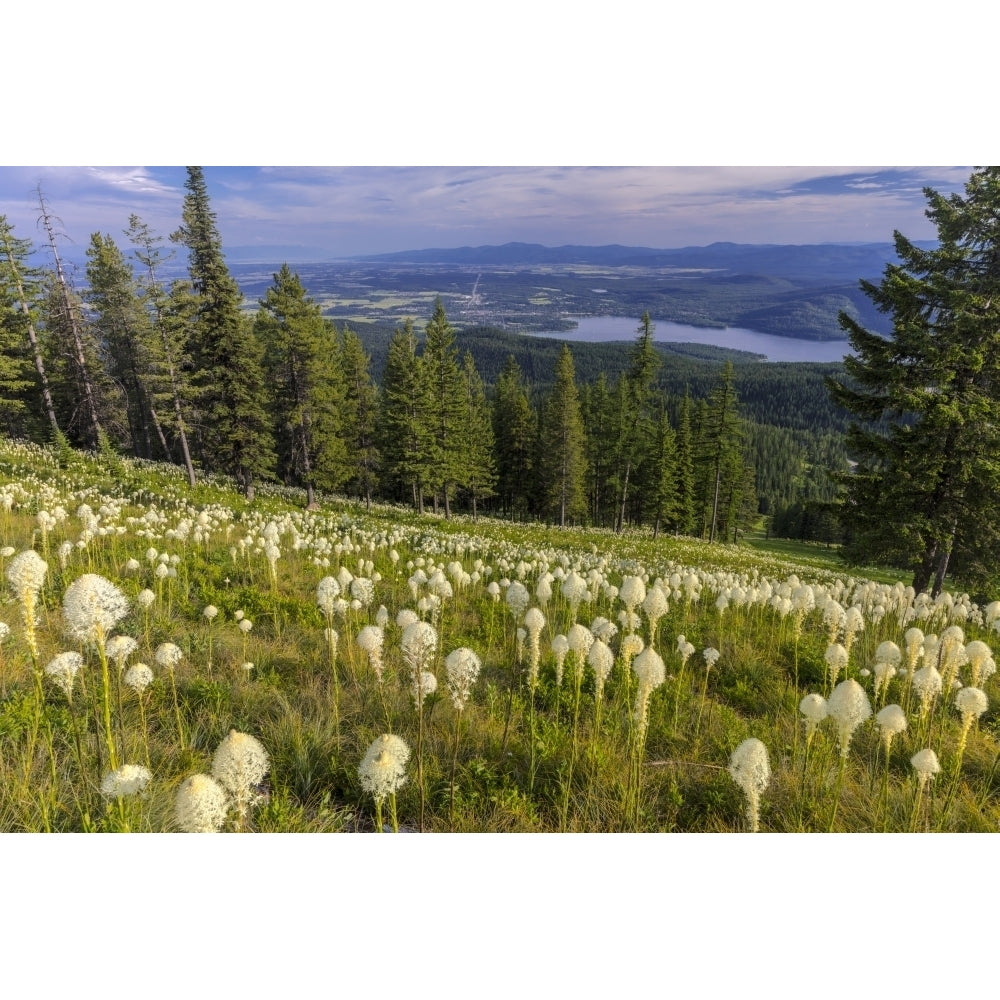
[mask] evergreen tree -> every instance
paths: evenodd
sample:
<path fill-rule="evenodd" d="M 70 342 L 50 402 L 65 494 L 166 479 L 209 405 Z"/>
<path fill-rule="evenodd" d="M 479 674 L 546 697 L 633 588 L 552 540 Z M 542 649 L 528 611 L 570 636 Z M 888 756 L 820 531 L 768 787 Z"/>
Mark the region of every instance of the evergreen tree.
<path fill-rule="evenodd" d="M 676 458 L 678 493 L 677 532 L 690 536 L 695 530 L 695 506 L 696 488 L 694 454 L 694 446 L 691 423 L 691 401 L 689 393 L 685 392 L 680 408 L 676 437 Z"/>
<path fill-rule="evenodd" d="M 564 344 L 556 366 L 554 387 L 544 407 L 540 429 L 540 472 L 539 483 L 545 515 L 558 520 L 559 526 L 565 526 L 567 521 L 583 519 L 586 515 L 587 507 L 585 486 L 586 468 L 584 431 L 572 355 L 568 346 Z"/>
<path fill-rule="evenodd" d="M 466 395 L 454 340 L 454 332 L 447 320 L 442 302 L 439 296 L 435 301 L 434 312 L 426 327 L 422 363 L 428 396 L 429 414 L 432 426 L 430 460 L 430 473 L 436 511 L 439 492 L 443 495 L 445 517 L 450 516 L 450 495 L 453 488 L 462 478 L 464 433 L 463 424 L 466 414 Z"/>
<path fill-rule="evenodd" d="M 345 327 L 340 338 L 340 358 L 344 384 L 344 437 L 347 448 L 348 474 L 347 485 L 365 498 L 366 506 L 370 507 L 374 489 L 378 481 L 380 458 L 377 442 L 379 394 L 370 374 L 370 359 L 357 335 Z"/>
<path fill-rule="evenodd" d="M 913 568 L 913 589 L 938 594 L 950 569 L 972 584 L 983 584 L 994 574 L 1000 552 L 1000 530 L 996 526 L 994 499 L 1000 487 L 1000 262 L 1000 167 L 976 168 L 966 185 L 964 195 L 943 196 L 926 187 L 927 215 L 937 228 L 938 246 L 923 250 L 896 231 L 895 245 L 899 263 L 887 265 L 880 285 L 862 281 L 861 286 L 881 312 L 892 315 L 893 331 L 889 338 L 873 334 L 843 312 L 839 318 L 855 353 L 844 360 L 847 378 L 827 381 L 833 399 L 857 417 L 848 434 L 848 448 L 858 462 L 853 474 L 844 478 L 846 496 L 845 513 L 854 536 L 848 553 L 857 559 L 886 561 Z"/>
<path fill-rule="evenodd" d="M 152 334 L 149 317 L 141 301 L 134 275 L 124 256 L 109 235 L 94 233 L 87 251 L 87 272 L 88 288 L 85 298 L 93 313 L 93 327 L 105 357 L 108 373 L 126 391 L 126 414 L 134 455 L 148 458 L 169 458 L 169 447 L 147 383 L 150 366 L 147 346 Z M 154 434 L 158 445 L 154 448 Z"/>
<path fill-rule="evenodd" d="M 424 496 L 431 480 L 433 439 L 433 429 L 422 359 L 417 355 L 412 320 L 407 319 L 402 329 L 396 329 L 389 344 L 381 395 L 381 435 L 379 445 L 387 478 L 411 493 L 415 508 L 422 514 L 424 510 Z"/>
<path fill-rule="evenodd" d="M 189 249 L 189 271 L 198 300 L 198 311 L 190 345 L 194 358 L 200 395 L 202 457 L 209 467 L 234 476 L 248 499 L 254 498 L 254 478 L 272 475 L 275 465 L 274 444 L 268 412 L 268 401 L 259 345 L 253 335 L 251 324 L 240 314 L 241 294 L 225 263 L 221 244 L 201 167 L 188 167 L 182 226 L 170 237 Z"/>
<path fill-rule="evenodd" d="M 653 520 L 653 538 L 658 537 L 661 525 L 677 527 L 680 521 L 681 511 L 676 435 L 670 421 L 665 404 L 661 406 L 656 424 L 655 443 L 647 467 L 646 477 L 642 485 L 642 491 L 645 496 L 646 506 Z"/>
<path fill-rule="evenodd" d="M 11 437 L 26 436 L 31 422 L 30 395 L 35 383 L 26 339 L 23 335 L 22 315 L 14 300 L 13 291 L 4 280 L 2 267 L 0 267 L 0 429 Z"/>
<path fill-rule="evenodd" d="M 621 381 L 619 424 L 621 430 L 616 454 L 620 465 L 618 507 L 615 529 L 620 532 L 623 528 L 630 479 L 634 466 L 639 462 L 652 430 L 650 423 L 650 409 L 652 398 L 652 386 L 660 361 L 652 341 L 653 327 L 648 310 L 642 314 L 637 341 L 631 352 L 629 368 Z"/>
<path fill-rule="evenodd" d="M 98 363 L 93 350 L 92 340 L 85 333 L 79 297 L 71 287 L 64 271 L 56 242 L 55 224 L 58 220 L 51 214 L 39 184 L 37 191 L 41 222 L 45 230 L 55 269 L 49 280 L 48 309 L 50 326 L 58 331 L 58 342 L 68 360 L 78 399 L 74 409 L 74 422 L 81 430 L 82 440 L 92 448 L 100 447 L 104 433 L 99 414 L 102 402 L 98 397 L 98 390 L 95 383 L 97 375 L 94 365 Z"/>
<path fill-rule="evenodd" d="M 347 452 L 343 434 L 344 388 L 334 332 L 323 319 L 319 306 L 307 296 L 298 276 L 284 263 L 261 300 L 253 331 L 265 350 L 265 363 L 271 383 L 277 438 L 280 444 L 279 462 L 284 478 L 305 488 L 307 506 L 314 507 L 316 487 L 331 491 L 338 489 L 349 475 Z"/>
<path fill-rule="evenodd" d="M 189 283 L 177 282 L 168 295 L 159 278 L 159 269 L 166 257 L 159 246 L 161 240 L 137 215 L 131 214 L 126 234 L 133 246 L 133 252 L 142 269 L 138 280 L 139 294 L 151 326 L 150 335 L 145 345 L 145 352 L 148 369 L 146 375 L 153 406 L 158 408 L 165 431 L 179 443 L 190 487 L 196 482 L 188 434 L 191 421 L 189 414 L 196 394 L 192 384 L 190 363 L 185 354 L 185 346 L 197 307 Z M 172 448 L 168 445 L 168 457 L 173 458 Z"/>
<path fill-rule="evenodd" d="M 618 481 L 615 473 L 618 464 L 616 448 L 609 447 L 609 442 L 617 441 L 621 420 L 620 408 L 615 404 L 620 398 L 609 391 L 605 373 L 601 371 L 594 383 L 584 387 L 581 393 L 581 403 L 586 433 L 587 485 L 591 521 L 600 527 L 608 523 L 604 512 L 611 511 L 613 517 Z"/>
<path fill-rule="evenodd" d="M 537 420 L 532 410 L 522 373 L 513 355 L 508 355 L 498 378 L 493 409 L 493 430 L 495 445 L 497 476 L 497 488 L 502 514 L 513 517 L 523 517 L 528 513 L 533 471 L 533 461 Z"/>
<path fill-rule="evenodd" d="M 465 352 L 462 372 L 465 396 L 465 415 L 461 426 L 462 444 L 462 457 L 459 482 L 471 499 L 473 519 L 477 517 L 478 501 L 494 495 L 497 477 L 495 465 L 495 444 L 491 420 L 491 413 L 482 380 L 474 364 L 471 353 Z"/>
<path fill-rule="evenodd" d="M 706 497 L 710 516 L 708 522 L 708 541 L 715 541 L 718 532 L 720 498 L 725 497 L 724 482 L 735 480 L 739 468 L 738 478 L 742 481 L 742 468 L 740 454 L 742 435 L 739 423 L 738 403 L 734 385 L 734 369 L 731 361 L 726 361 L 719 377 L 719 381 L 708 400 L 702 437 L 702 461 L 707 471 L 705 482 L 709 492 Z"/>

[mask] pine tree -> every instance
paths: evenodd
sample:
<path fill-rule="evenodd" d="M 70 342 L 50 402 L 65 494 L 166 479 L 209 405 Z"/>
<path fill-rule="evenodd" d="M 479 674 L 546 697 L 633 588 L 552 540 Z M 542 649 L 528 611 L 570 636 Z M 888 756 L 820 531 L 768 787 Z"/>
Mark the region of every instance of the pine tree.
<path fill-rule="evenodd" d="M 738 410 L 738 402 L 734 385 L 734 369 L 731 361 L 726 361 L 720 375 L 718 384 L 709 397 L 702 437 L 702 460 L 707 471 L 706 482 L 709 492 L 707 497 L 710 514 L 708 525 L 709 541 L 715 541 L 718 532 L 720 499 L 724 496 L 724 478 L 733 479 L 735 465 L 739 459 L 742 439 Z"/>
<path fill-rule="evenodd" d="M 621 382 L 619 423 L 620 431 L 617 452 L 620 467 L 619 480 L 618 510 L 616 518 L 616 531 L 623 530 L 630 478 L 634 467 L 638 462 L 652 430 L 650 423 L 650 409 L 652 398 L 652 384 L 661 361 L 653 345 L 653 327 L 649 313 L 644 311 L 638 331 L 638 339 L 631 352 L 629 368 Z"/>
<path fill-rule="evenodd" d="M 654 446 L 649 458 L 643 489 L 647 507 L 653 520 L 653 538 L 657 538 L 662 525 L 678 527 L 681 508 L 676 435 L 669 419 L 666 406 L 661 404 L 656 424 Z"/>
<path fill-rule="evenodd" d="M 23 335 L 21 313 L 14 301 L 12 290 L 4 281 L 2 267 L 0 267 L 0 428 L 11 437 L 27 436 L 27 430 L 31 423 L 30 394 L 35 382 L 33 375 L 27 342 Z"/>
<path fill-rule="evenodd" d="M 522 517 L 528 513 L 531 489 L 537 420 L 530 403 L 521 370 L 512 354 L 508 356 L 498 378 L 493 409 L 493 428 L 496 454 L 497 488 L 502 512 L 506 515 Z"/>
<path fill-rule="evenodd" d="M 407 319 L 402 329 L 396 329 L 389 343 L 381 394 L 380 449 L 387 478 L 411 493 L 415 508 L 422 514 L 424 510 L 424 495 L 431 481 L 433 438 L 433 431 L 422 358 L 417 355 L 412 320 Z"/>
<path fill-rule="evenodd" d="M 348 474 L 347 485 L 365 498 L 366 506 L 370 507 L 374 489 L 378 481 L 380 458 L 377 442 L 379 401 L 377 389 L 370 375 L 370 356 L 366 353 L 358 336 L 345 326 L 340 337 L 340 360 L 344 384 L 344 436 L 347 448 Z"/>
<path fill-rule="evenodd" d="M 606 509 L 614 514 L 614 505 L 617 494 L 617 450 L 608 444 L 618 439 L 621 425 L 621 409 L 616 403 L 619 399 L 617 392 L 613 395 L 608 387 L 605 372 L 601 371 L 593 384 L 584 387 L 581 393 L 586 436 L 587 477 L 590 515 L 592 522 L 601 527 L 607 523 L 605 516 Z"/>
<path fill-rule="evenodd" d="M 434 312 L 426 327 L 422 363 L 428 395 L 429 415 L 432 425 L 432 447 L 430 455 L 430 472 L 436 510 L 439 491 L 443 496 L 445 516 L 450 517 L 450 495 L 453 488 L 462 479 L 463 449 L 463 422 L 466 411 L 465 392 L 454 340 L 454 332 L 447 320 L 442 302 L 439 296 L 435 301 Z"/>
<path fill-rule="evenodd" d="M 335 333 L 324 320 L 319 306 L 307 296 L 298 276 L 284 263 L 260 303 L 254 329 L 255 336 L 264 347 L 280 450 L 279 461 L 285 480 L 305 487 L 307 507 L 314 507 L 316 487 L 332 491 L 339 488 L 349 475 L 347 452 L 343 435 L 344 388 Z"/>
<path fill-rule="evenodd" d="M 680 408 L 676 436 L 676 456 L 678 497 L 677 532 L 691 536 L 695 530 L 695 507 L 696 487 L 694 457 L 694 448 L 691 423 L 691 401 L 689 393 L 685 392 Z"/>
<path fill-rule="evenodd" d="M 58 220 L 52 215 L 39 184 L 37 191 L 40 210 L 40 221 L 45 231 L 55 267 L 54 276 L 50 284 L 49 307 L 50 325 L 59 327 L 62 345 L 70 357 L 70 365 L 79 395 L 79 421 L 86 443 L 95 449 L 101 445 L 104 431 L 99 415 L 100 403 L 95 383 L 96 372 L 93 366 L 98 362 L 85 336 L 79 298 L 71 288 L 63 268 L 56 241 L 55 224 Z"/>
<path fill-rule="evenodd" d="M 587 507 L 585 486 L 586 466 L 584 432 L 572 354 L 568 346 L 564 344 L 556 366 L 554 387 L 544 407 L 540 431 L 540 473 L 539 482 L 545 514 L 558 520 L 559 526 L 565 526 L 567 521 L 583 519 L 586 515 Z"/>
<path fill-rule="evenodd" d="M 477 517 L 479 501 L 494 496 L 496 483 L 495 448 L 490 410 L 482 380 L 475 366 L 471 353 L 466 352 L 463 361 L 463 376 L 465 415 L 461 427 L 462 443 L 461 447 L 462 457 L 459 476 L 459 485 L 468 493 L 471 500 L 473 519 Z"/>
<path fill-rule="evenodd" d="M 858 559 L 887 561 L 913 568 L 913 589 L 939 594 L 949 570 L 971 583 L 982 584 L 995 575 L 1000 553 L 1000 530 L 995 525 L 994 497 L 1000 489 L 1000 271 L 1000 166 L 974 170 L 962 195 L 943 196 L 926 187 L 927 216 L 937 227 L 938 246 L 923 250 L 896 231 L 895 246 L 899 263 L 887 265 L 880 285 L 862 281 L 861 286 L 881 312 L 892 315 L 893 331 L 889 338 L 873 334 L 842 312 L 840 322 L 850 339 L 855 356 L 844 359 L 847 379 L 827 381 L 832 398 L 858 418 L 848 433 L 848 446 L 858 465 L 846 480 L 845 514 L 854 537 L 848 552 Z"/>
<path fill-rule="evenodd" d="M 190 346 L 195 361 L 200 400 L 203 461 L 212 468 L 234 476 L 248 500 L 254 498 L 254 479 L 272 475 L 275 465 L 274 444 L 268 412 L 268 398 L 261 360 L 261 350 L 253 335 L 251 324 L 240 314 L 241 294 L 226 265 L 214 215 L 210 208 L 207 188 L 201 167 L 188 167 L 182 226 L 170 237 L 189 249 L 189 271 L 198 300 L 198 312 Z"/>
<path fill-rule="evenodd" d="M 140 458 L 169 457 L 169 447 L 147 383 L 150 366 L 147 345 L 151 337 L 150 319 L 142 304 L 134 275 L 124 256 L 109 235 L 94 233 L 87 251 L 87 275 L 88 287 L 85 298 L 93 313 L 93 324 L 110 376 L 126 389 L 126 412 L 133 452 Z M 154 450 L 153 441 L 154 433 L 160 447 Z"/>
<path fill-rule="evenodd" d="M 187 283 L 176 283 L 169 295 L 159 279 L 159 267 L 167 258 L 159 246 L 161 241 L 137 215 L 131 214 L 126 234 L 133 246 L 133 252 L 143 271 L 139 281 L 140 295 L 152 327 L 151 334 L 146 346 L 146 354 L 149 367 L 147 374 L 153 405 L 162 408 L 164 425 L 180 443 L 183 462 L 188 475 L 189 486 L 194 487 L 196 482 L 191 450 L 188 440 L 189 414 L 195 396 L 189 359 L 185 357 L 185 344 L 197 308 Z"/>

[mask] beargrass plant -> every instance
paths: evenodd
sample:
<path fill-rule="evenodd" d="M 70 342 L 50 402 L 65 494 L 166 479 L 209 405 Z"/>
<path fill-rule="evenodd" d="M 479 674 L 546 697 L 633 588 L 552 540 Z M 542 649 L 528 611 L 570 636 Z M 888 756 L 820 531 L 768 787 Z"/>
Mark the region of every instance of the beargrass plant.
<path fill-rule="evenodd" d="M 266 486 L 249 506 L 220 478 L 207 476 L 193 492 L 171 467 L 127 463 L 129 479 L 113 486 L 98 463 L 82 454 L 65 470 L 44 451 L 0 440 L 0 503 L 5 496 L 0 554 L 7 605 L 0 704 L 0 830 L 327 830 L 366 827 L 357 766 L 376 734 L 397 732 L 418 758 L 413 780 L 378 798 L 374 813 L 392 809 L 396 823 L 429 830 L 723 830 L 729 752 L 752 733 L 766 745 L 793 749 L 773 755 L 767 827 L 776 830 L 829 828 L 831 802 L 815 809 L 808 777 L 826 780 L 824 755 L 841 753 L 833 826 L 842 829 L 910 829 L 916 796 L 898 768 L 898 743 L 935 750 L 947 775 L 949 800 L 927 812 L 926 784 L 917 811 L 917 828 L 995 830 L 1000 823 L 993 655 L 1000 612 L 981 609 L 962 594 L 934 601 L 900 586 L 843 576 L 729 546 L 599 530 L 424 517 L 399 507 L 363 509 L 326 495 L 309 512 L 291 489 Z M 876 707 L 895 703 L 907 726 L 888 746 L 882 717 L 854 728 L 846 745 L 838 724 L 800 722 L 794 710 L 811 690 L 831 693 L 847 676 Z M 121 591 L 128 610 L 104 632 L 106 677 L 97 641 L 68 634 L 60 599 L 71 583 L 90 573 Z M 212 776 L 213 755 L 231 731 L 253 735 L 269 753 L 271 773 L 241 792 L 229 790 Z M 448 674 L 442 630 L 450 648 L 475 650 L 482 665 L 462 707 L 429 691 Z M 661 635 L 681 635 L 669 658 L 669 697 L 649 697 L 643 721 L 641 666 Z M 434 653 L 416 674 L 404 656 L 401 634 L 420 620 L 438 634 Z M 975 725 L 955 702 L 960 684 L 981 690 L 989 701 Z M 830 689 L 824 682 L 824 649 L 838 642 L 853 650 Z M 22 576 L 42 562 L 41 511 L 49 559 L 25 614 Z M 716 678 L 689 673 L 695 648 L 721 650 Z M 568 638 L 577 623 L 594 638 L 581 659 Z M 883 642 L 903 651 L 895 673 L 880 667 Z M 142 793 L 127 793 L 133 766 L 152 775 Z M 381 674 L 364 643 L 382 629 Z M 337 583 L 327 611 L 320 604 L 319 585 L 327 577 Z M 954 677 L 935 692 L 929 665 Z M 267 545 L 280 550 L 273 578 Z M 78 668 L 59 660 L 65 652 L 81 657 Z M 213 625 L 203 614 L 208 603 L 219 609 Z"/>

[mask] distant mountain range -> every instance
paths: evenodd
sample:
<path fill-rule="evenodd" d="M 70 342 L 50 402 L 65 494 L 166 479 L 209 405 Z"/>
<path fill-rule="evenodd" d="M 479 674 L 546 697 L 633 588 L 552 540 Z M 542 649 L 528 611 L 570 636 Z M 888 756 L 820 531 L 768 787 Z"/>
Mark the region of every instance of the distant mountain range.
<path fill-rule="evenodd" d="M 890 243 L 840 244 L 836 243 L 802 245 L 715 243 L 708 246 L 661 249 L 618 245 L 549 247 L 539 244 L 513 242 L 498 246 L 423 249 L 365 256 L 357 259 L 370 263 L 468 266 L 563 265 L 692 269 L 710 269 L 727 274 L 765 275 L 788 279 L 799 285 L 826 285 L 857 282 L 860 277 L 879 278 L 886 264 L 896 260 L 895 247 Z M 930 247 L 933 243 L 919 244 Z"/>

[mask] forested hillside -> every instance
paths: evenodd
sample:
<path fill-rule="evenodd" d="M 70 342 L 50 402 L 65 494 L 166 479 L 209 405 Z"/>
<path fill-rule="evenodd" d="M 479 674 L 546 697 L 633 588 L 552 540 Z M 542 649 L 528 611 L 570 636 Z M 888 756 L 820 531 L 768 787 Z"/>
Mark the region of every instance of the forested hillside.
<path fill-rule="evenodd" d="M 845 415 L 830 403 L 822 381 L 839 366 L 763 364 L 754 356 L 705 346 L 654 344 L 648 312 L 632 343 L 573 344 L 512 334 L 490 326 L 453 326 L 439 297 L 418 325 L 333 324 L 297 273 L 281 265 L 255 302 L 248 303 L 228 270 L 201 170 L 190 167 L 183 217 L 168 242 L 134 215 L 123 242 L 95 232 L 88 248 L 84 283 L 77 288 L 62 267 L 58 239 L 48 231 L 49 268 L 31 267 L 33 246 L 0 219 L 0 425 L 8 436 L 42 440 L 182 464 L 193 484 L 200 470 L 229 472 L 249 497 L 262 480 L 302 486 L 310 503 L 317 490 L 340 491 L 364 499 L 403 500 L 448 514 L 458 509 L 517 518 L 647 529 L 734 540 L 766 514 L 792 534 L 803 532 L 786 513 L 835 496 L 829 472 L 847 467 L 841 442 Z M 178 255 L 171 242 L 187 253 L 187 275 L 177 280 Z"/>

